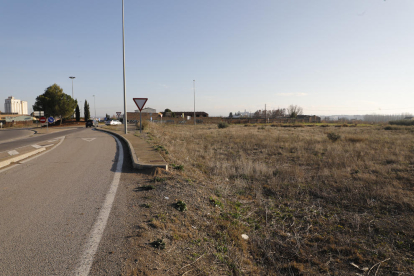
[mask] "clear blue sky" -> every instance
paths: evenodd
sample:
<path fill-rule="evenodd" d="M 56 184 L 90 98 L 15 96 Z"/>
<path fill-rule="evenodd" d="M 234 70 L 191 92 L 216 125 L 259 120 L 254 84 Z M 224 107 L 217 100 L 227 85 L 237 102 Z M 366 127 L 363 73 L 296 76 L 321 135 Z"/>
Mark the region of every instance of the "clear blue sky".
<path fill-rule="evenodd" d="M 128 111 L 137 110 L 132 97 L 148 97 L 147 107 L 185 111 L 193 111 L 193 80 L 195 80 L 196 110 L 226 116 L 231 112 L 263 110 L 266 103 L 269 109 L 296 104 L 303 107 L 305 114 L 391 114 L 414 111 L 414 0 L 348 0 L 344 1 L 320 0 L 215 0 L 209 1 L 179 0 L 125 0 L 126 85 Z M 122 0 L 44 0 L 40 1 L 18 0 L 0 0 L 0 110 L 4 112 L 4 101 L 9 95 L 29 102 L 29 112 L 36 99 L 46 88 L 56 82 L 71 96 L 72 83 L 68 76 L 74 76 L 74 97 L 80 101 L 89 100 L 92 114 L 94 114 L 93 95 L 96 95 L 97 116 L 123 111 L 122 33 Z"/>

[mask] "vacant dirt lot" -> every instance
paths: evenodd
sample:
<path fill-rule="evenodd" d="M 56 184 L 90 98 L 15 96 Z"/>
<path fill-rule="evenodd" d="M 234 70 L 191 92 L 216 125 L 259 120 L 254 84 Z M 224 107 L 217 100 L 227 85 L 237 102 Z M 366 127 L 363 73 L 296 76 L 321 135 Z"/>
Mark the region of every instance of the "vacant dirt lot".
<path fill-rule="evenodd" d="M 160 151 L 172 167 L 170 172 L 158 170 L 135 189 L 134 203 L 138 206 L 135 231 L 130 243 L 137 251 L 134 258 L 127 261 L 126 275 L 414 275 L 414 127 L 380 126 L 304 126 L 298 127 L 239 125 L 221 129 L 214 125 L 192 126 L 151 124 L 144 137 Z"/>

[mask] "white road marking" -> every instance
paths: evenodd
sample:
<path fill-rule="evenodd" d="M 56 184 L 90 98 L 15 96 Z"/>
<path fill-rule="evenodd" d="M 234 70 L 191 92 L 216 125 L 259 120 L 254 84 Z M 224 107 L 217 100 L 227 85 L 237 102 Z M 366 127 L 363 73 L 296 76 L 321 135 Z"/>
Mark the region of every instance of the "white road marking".
<path fill-rule="evenodd" d="M 113 135 L 118 145 L 119 155 L 118 157 L 116 171 L 113 180 L 102 207 L 101 208 L 97 218 L 93 226 L 79 262 L 79 265 L 75 271 L 73 275 L 83 276 L 87 276 L 91 268 L 93 261 L 95 255 L 104 232 L 115 197 L 120 180 L 123 163 L 123 149 L 122 145 L 118 139 Z"/>
<path fill-rule="evenodd" d="M 23 164 L 39 157 L 47 153 L 48 153 L 56 148 L 64 141 L 65 137 L 66 136 L 61 136 L 63 137 L 58 137 L 62 140 L 57 144 L 53 147 L 53 148 L 49 150 L 39 154 L 33 157 L 26 159 L 25 160 L 20 162 L 22 164 Z"/>
<path fill-rule="evenodd" d="M 39 148 L 40 148 L 44 147 L 39 145 L 35 144 L 33 145 L 31 146 L 38 149 Z"/>
<path fill-rule="evenodd" d="M 13 168 L 30 161 L 39 157 L 47 153 L 48 153 L 56 148 L 64 141 L 65 137 L 66 136 L 61 136 L 63 137 L 58 137 L 62 140 L 51 149 L 42 153 L 36 155 L 30 158 L 28 158 L 24 160 L 19 162 L 19 164 L 16 164 L 8 167 L 4 169 L 0 170 L 0 173 L 2 173 Z"/>
<path fill-rule="evenodd" d="M 84 140 L 88 142 L 92 141 L 97 138 L 82 138 L 82 140 Z"/>
<path fill-rule="evenodd" d="M 20 153 L 18 151 L 14 150 L 10 151 L 8 151 L 8 154 L 12 156 L 14 155 L 18 155 Z"/>
<path fill-rule="evenodd" d="M 49 147 L 54 145 L 55 144 L 51 144 L 42 146 L 43 147 Z"/>

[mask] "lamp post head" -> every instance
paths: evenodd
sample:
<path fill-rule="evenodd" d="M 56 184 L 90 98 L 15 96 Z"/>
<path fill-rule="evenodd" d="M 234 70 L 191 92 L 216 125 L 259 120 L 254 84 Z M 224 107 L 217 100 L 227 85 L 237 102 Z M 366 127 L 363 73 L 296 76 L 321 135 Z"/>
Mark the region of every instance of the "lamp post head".
<path fill-rule="evenodd" d="M 73 76 L 68 77 L 73 80 L 74 79 L 76 78 Z"/>

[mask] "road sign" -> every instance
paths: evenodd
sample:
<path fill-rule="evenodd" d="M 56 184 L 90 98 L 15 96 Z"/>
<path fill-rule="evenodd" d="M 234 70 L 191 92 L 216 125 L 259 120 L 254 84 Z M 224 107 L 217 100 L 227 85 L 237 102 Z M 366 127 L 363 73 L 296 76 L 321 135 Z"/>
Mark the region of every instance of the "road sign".
<path fill-rule="evenodd" d="M 34 116 L 44 116 L 44 111 L 34 111 L 33 114 L 34 112 Z"/>
<path fill-rule="evenodd" d="M 53 117 L 49 117 L 48 119 L 48 123 L 53 123 L 55 121 Z"/>
<path fill-rule="evenodd" d="M 42 117 L 39 119 L 40 123 L 45 123 L 46 122 L 46 118 L 44 117 Z"/>
<path fill-rule="evenodd" d="M 134 101 L 140 111 L 142 111 L 143 107 L 144 107 L 146 102 L 147 102 L 148 98 L 133 98 Z"/>
<path fill-rule="evenodd" d="M 118 119 L 119 117 L 121 113 L 122 112 L 116 112 Z"/>

